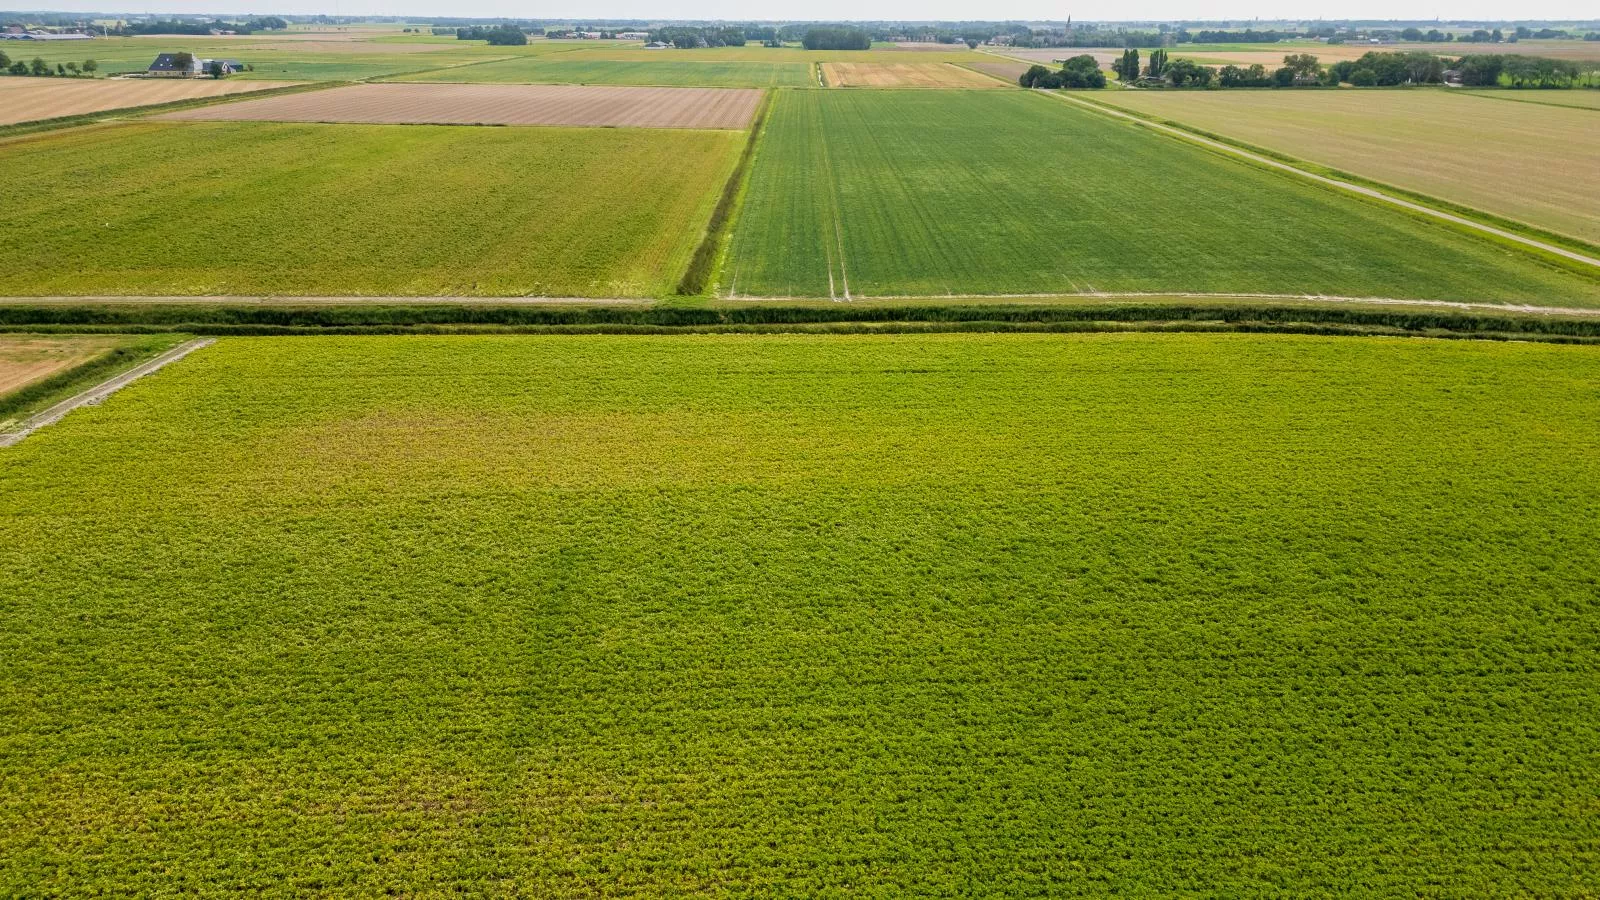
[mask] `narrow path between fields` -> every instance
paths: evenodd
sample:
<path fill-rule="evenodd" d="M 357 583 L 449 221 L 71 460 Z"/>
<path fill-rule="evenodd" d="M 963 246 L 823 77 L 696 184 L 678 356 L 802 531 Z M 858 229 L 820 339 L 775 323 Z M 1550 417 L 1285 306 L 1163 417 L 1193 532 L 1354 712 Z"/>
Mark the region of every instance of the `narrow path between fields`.
<path fill-rule="evenodd" d="M 1520 304 L 1427 299 L 1280 293 L 1231 293 L 1167 291 L 1145 292 L 1123 291 L 1080 291 L 995 294 L 895 295 L 852 295 L 852 303 L 913 302 L 1064 300 L 1239 300 L 1426 307 L 1541 315 L 1600 317 L 1600 308 L 1555 307 Z M 368 305 L 597 306 L 649 307 L 659 301 L 639 298 L 444 296 L 359 296 L 337 297 L 282 296 L 87 296 L 55 295 L 36 297 L 0 297 L 0 305 L 60 305 L 95 304 L 157 305 L 190 304 L 285 307 L 328 305 Z M 814 302 L 843 298 L 822 296 L 758 295 L 722 295 L 718 299 L 747 303 Z"/>
<path fill-rule="evenodd" d="M 1267 166 L 1298 175 L 1304 178 L 1392 204 L 1408 210 L 1480 231 L 1577 262 L 1600 268 L 1599 259 L 1396 197 L 1371 188 L 1309 172 L 1301 168 L 1198 135 L 1184 129 L 1156 122 L 1065 94 L 1039 89 L 1043 93 L 1103 114 L 1120 118 Z"/>
<path fill-rule="evenodd" d="M 22 421 L 15 430 L 0 435 L 0 447 L 12 446 L 40 428 L 57 422 L 74 409 L 88 405 L 97 405 L 112 394 L 131 383 L 197 350 L 215 343 L 215 338 L 202 338 L 185 342 L 165 352 L 68 399 L 62 401 Z"/>

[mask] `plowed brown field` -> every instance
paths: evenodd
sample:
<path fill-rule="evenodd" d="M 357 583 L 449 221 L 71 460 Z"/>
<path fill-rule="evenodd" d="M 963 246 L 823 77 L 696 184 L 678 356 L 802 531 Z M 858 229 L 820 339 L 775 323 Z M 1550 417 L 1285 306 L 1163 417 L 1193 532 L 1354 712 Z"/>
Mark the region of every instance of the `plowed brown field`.
<path fill-rule="evenodd" d="M 266 82 L 208 79 L 177 79 L 147 80 L 113 79 L 0 78 L 0 125 L 4 125 L 118 109 L 285 87 L 296 82 Z"/>
<path fill-rule="evenodd" d="M 1021 75 L 1030 67 L 1030 63 L 998 59 L 991 61 L 972 63 L 969 67 L 1015 84 Z"/>
<path fill-rule="evenodd" d="M 378 124 L 468 124 L 661 127 L 738 129 L 747 126 L 761 98 L 760 90 L 561 85 L 429 84 L 382 83 L 361 85 L 172 113 L 161 118 L 176 120 L 327 122 Z"/>
<path fill-rule="evenodd" d="M 989 89 L 1003 87 L 1000 83 L 977 72 L 947 63 L 871 63 L 830 62 L 821 64 L 829 87 L 947 88 L 968 88 Z"/>

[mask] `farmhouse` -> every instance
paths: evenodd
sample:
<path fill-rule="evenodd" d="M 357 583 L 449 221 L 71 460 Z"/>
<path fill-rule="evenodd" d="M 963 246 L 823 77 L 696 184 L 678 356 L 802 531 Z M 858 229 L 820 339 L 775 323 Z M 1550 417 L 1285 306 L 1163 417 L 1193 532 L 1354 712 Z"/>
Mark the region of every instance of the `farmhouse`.
<path fill-rule="evenodd" d="M 202 74 L 201 60 L 191 55 L 187 55 L 187 66 L 180 66 L 178 60 L 179 53 L 163 53 L 158 55 L 154 61 L 147 69 L 147 75 L 153 77 L 188 77 Z"/>

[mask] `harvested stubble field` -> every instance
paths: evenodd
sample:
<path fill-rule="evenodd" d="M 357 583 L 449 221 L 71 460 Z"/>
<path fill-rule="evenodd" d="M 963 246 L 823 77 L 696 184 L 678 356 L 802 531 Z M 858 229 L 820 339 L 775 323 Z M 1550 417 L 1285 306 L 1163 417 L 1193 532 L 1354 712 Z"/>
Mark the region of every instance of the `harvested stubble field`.
<path fill-rule="evenodd" d="M 0 125 L 11 124 L 192 99 L 212 97 L 285 87 L 294 82 L 257 82 L 245 80 L 186 79 L 182 80 L 107 80 L 52 78 L 0 78 Z"/>
<path fill-rule="evenodd" d="M 757 90 L 557 85 L 436 84 L 387 83 L 358 85 L 302 94 L 186 110 L 159 117 L 168 120 L 318 122 L 381 124 L 457 124 L 607 126 L 659 128 L 736 129 L 747 127 L 763 95 Z"/>
<path fill-rule="evenodd" d="M 1531 103 L 1505 103 L 1443 88 L 1381 91 L 1110 91 L 1096 99 L 1272 150 L 1593 243 L 1600 243 L 1600 124 L 1592 112 Z"/>
<path fill-rule="evenodd" d="M 572 53 L 555 56 L 525 57 L 401 76 L 398 80 L 418 82 L 509 83 L 533 84 L 542 83 L 645 85 L 725 87 L 813 87 L 812 66 L 798 62 L 683 61 L 672 60 L 630 61 L 589 59 L 587 54 Z"/>
<path fill-rule="evenodd" d="M 994 79 L 972 70 L 948 63 L 875 63 L 829 62 L 821 65 L 829 87 L 920 88 L 948 88 L 993 89 L 1006 87 Z"/>
<path fill-rule="evenodd" d="M 1030 68 L 1030 63 L 992 58 L 987 61 L 965 64 L 970 68 L 986 73 L 1014 84 L 1022 74 Z"/>
<path fill-rule="evenodd" d="M 0 453 L 0 774 L 0 893 L 141 895 L 256 891 L 360 895 L 521 891 L 541 896 L 1352 895 L 1588 896 L 1600 892 L 1592 788 L 1600 763 L 1600 353 L 1551 345 L 1245 336 L 745 337 L 227 339 Z"/>
<path fill-rule="evenodd" d="M 600 129 L 144 122 L 88 131 L 56 132 L 0 145 L 0 210 L 0 295 L 465 295 L 652 296 L 669 291 L 681 275 L 746 137 L 741 132 L 685 129 Z M 37 184 L 93 184 L 94 190 L 38 190 Z M 551 189 L 566 183 L 584 185 L 581 191 Z"/>
<path fill-rule="evenodd" d="M 1527 254 L 1284 174 L 1269 172 L 1048 96 L 1026 92 L 861 91 L 786 91 L 777 96 L 750 174 L 749 185 L 719 281 L 720 291 L 737 296 L 843 296 L 916 296 L 1111 291 L 1307 294 L 1510 302 L 1554 306 L 1600 306 L 1600 279 L 1550 267 Z"/>
<path fill-rule="evenodd" d="M 108 335 L 34 335 L 0 334 L 0 400 L 29 385 L 91 360 L 129 341 L 127 337 Z"/>

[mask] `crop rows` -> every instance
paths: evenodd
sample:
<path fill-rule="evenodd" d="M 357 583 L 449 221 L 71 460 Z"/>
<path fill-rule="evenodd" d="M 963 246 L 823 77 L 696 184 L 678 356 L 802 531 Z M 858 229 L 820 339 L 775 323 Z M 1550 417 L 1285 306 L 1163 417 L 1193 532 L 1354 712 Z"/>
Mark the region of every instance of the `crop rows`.
<path fill-rule="evenodd" d="M 253 123 L 150 123 L 86 132 L 62 132 L 0 147 L 0 206 L 10 213 L 0 222 L 0 295 L 97 294 L 521 295 L 650 296 L 675 286 L 745 136 L 741 133 L 668 129 L 492 129 Z M 95 191 L 39 191 L 33 186 L 66 182 L 96 184 Z"/>
<path fill-rule="evenodd" d="M 1176 894 L 1583 896 L 1600 892 L 1593 787 L 1600 759 L 1600 425 L 1600 359 L 1588 347 L 1248 336 L 742 337 L 227 339 L 0 454 L 0 893 L 491 893 L 511 885 L 541 896 L 649 895 Z"/>
<path fill-rule="evenodd" d="M 784 92 L 776 99 L 730 248 L 722 289 L 736 294 L 827 296 L 837 293 L 841 261 L 855 295 L 1124 291 L 1309 293 L 1354 296 L 1506 301 L 1547 305 L 1600 304 L 1600 280 L 1548 267 L 1516 251 L 1283 175 L 1267 172 L 1122 122 L 1033 93 L 863 91 Z"/>

